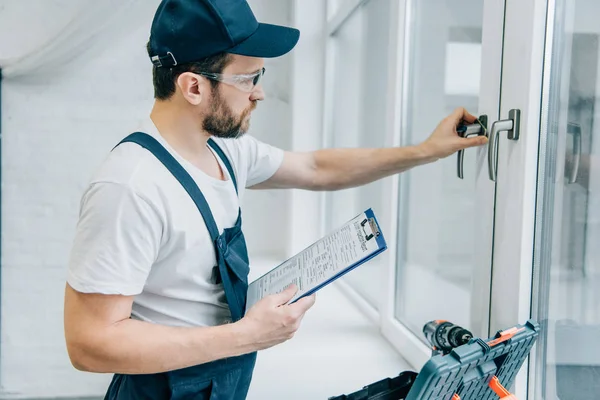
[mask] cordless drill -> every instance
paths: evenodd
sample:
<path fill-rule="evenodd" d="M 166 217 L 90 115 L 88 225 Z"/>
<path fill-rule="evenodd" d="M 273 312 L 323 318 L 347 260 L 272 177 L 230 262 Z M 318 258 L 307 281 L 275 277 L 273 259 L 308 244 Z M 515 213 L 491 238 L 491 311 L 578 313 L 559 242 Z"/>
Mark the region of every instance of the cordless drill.
<path fill-rule="evenodd" d="M 441 354 L 445 355 L 450 353 L 455 348 L 464 344 L 468 343 L 473 336 L 471 332 L 459 326 L 444 320 L 433 320 L 424 325 L 423 332 L 425 337 L 431 345 L 433 350 L 433 355 Z"/>

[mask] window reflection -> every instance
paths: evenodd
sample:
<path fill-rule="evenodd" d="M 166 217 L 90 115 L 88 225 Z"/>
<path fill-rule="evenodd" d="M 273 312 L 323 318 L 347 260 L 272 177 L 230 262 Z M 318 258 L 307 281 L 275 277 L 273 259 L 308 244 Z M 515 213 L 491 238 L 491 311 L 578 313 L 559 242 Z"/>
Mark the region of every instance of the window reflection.
<path fill-rule="evenodd" d="M 576 400 L 597 399 L 600 388 L 600 287 L 600 38 L 600 28 L 596 18 L 600 12 L 600 4 L 593 0 L 563 1 L 557 2 L 555 25 L 550 86 L 548 96 L 549 104 L 545 175 L 540 177 L 543 196 L 539 199 L 543 204 L 542 212 L 536 220 L 543 226 L 536 245 L 540 266 L 540 292 L 533 295 L 539 297 L 539 317 L 547 328 L 540 343 L 544 347 L 538 358 L 536 399 L 554 398 Z"/>

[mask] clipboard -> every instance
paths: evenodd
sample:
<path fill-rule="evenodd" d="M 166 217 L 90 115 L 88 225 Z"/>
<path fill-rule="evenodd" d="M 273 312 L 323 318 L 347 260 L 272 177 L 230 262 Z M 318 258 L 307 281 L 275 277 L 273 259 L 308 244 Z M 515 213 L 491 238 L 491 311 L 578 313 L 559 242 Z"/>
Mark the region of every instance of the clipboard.
<path fill-rule="evenodd" d="M 246 310 L 250 309 L 253 305 L 265 296 L 279 293 L 291 284 L 296 284 L 298 291 L 288 304 L 293 303 L 304 297 L 309 296 L 356 268 L 380 254 L 387 249 L 387 245 L 373 210 L 369 208 L 343 225 L 255 280 L 249 284 L 246 306 Z"/>

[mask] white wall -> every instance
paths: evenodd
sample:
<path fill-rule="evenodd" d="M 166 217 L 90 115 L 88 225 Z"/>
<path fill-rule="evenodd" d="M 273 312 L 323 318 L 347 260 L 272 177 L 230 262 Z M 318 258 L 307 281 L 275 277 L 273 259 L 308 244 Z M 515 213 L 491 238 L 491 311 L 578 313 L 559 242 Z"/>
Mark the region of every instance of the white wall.
<path fill-rule="evenodd" d="M 245 233 L 251 257 L 268 257 L 280 260 L 288 254 L 289 238 L 291 234 L 289 209 L 291 194 L 287 191 L 248 191 L 244 203 L 243 212 L 245 228 Z M 266 94 L 266 100 L 259 105 L 252 117 L 250 133 L 259 139 L 270 144 L 287 150 L 291 149 L 292 143 L 291 125 L 292 110 L 290 102 L 291 63 L 293 52 L 283 57 L 272 59 L 265 59 L 266 73 L 264 79 L 264 86 Z M 258 19 L 263 22 L 285 25 L 291 25 L 291 8 L 289 0 L 280 1 L 266 0 L 248 0 Z"/>
<path fill-rule="evenodd" d="M 0 358 L 0 398 L 19 398 L 98 395 L 103 393 L 110 377 L 77 372 L 70 365 L 64 344 L 63 329 L 63 298 L 67 261 L 78 213 L 80 197 L 92 173 L 112 147 L 147 115 L 152 105 L 151 69 L 145 51 L 151 19 L 157 0 L 143 1 L 144 12 L 149 15 L 144 26 L 124 26 L 125 36 L 106 44 L 103 54 L 88 54 L 73 61 L 57 76 L 50 75 L 40 80 L 4 80 L 2 88 L 2 228 Z M 0 60 L 16 56 L 39 45 L 41 37 L 48 37 L 70 18 L 81 5 L 79 0 L 44 1 L 10 2 L 0 1 Z M 282 256 L 288 243 L 289 194 L 282 192 L 248 192 L 244 206 L 245 228 L 251 253 Z M 252 133 L 260 139 L 284 148 L 290 147 L 289 61 L 284 58 L 274 61 L 268 60 L 265 83 L 268 99 L 259 106 L 253 119 Z M 288 1 L 250 0 L 257 16 L 266 22 L 289 23 L 290 8 Z M 24 24 L 29 14 L 33 22 Z"/>
<path fill-rule="evenodd" d="M 326 2 L 322 0 L 292 0 L 293 25 L 301 30 L 301 38 L 294 51 L 294 55 L 291 59 L 291 90 L 292 144 L 291 148 L 297 151 L 310 151 L 322 147 L 323 135 L 322 129 L 323 125 L 325 56 Z M 320 215 L 322 194 L 303 190 L 292 190 L 290 198 L 290 230 L 288 255 L 295 254 L 315 241 L 322 233 L 323 224 Z"/>

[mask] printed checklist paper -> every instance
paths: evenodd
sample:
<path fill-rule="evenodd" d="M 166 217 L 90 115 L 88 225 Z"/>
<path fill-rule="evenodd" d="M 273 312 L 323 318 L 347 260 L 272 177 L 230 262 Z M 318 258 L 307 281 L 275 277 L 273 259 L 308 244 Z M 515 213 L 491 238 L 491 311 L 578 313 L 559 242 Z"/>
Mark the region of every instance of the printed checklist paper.
<path fill-rule="evenodd" d="M 370 208 L 335 231 L 326 236 L 251 283 L 248 290 L 247 310 L 265 296 L 281 292 L 292 283 L 298 287 L 298 291 L 289 303 L 311 294 L 327 284 L 379 254 L 386 249 L 386 244 L 373 212 Z"/>

